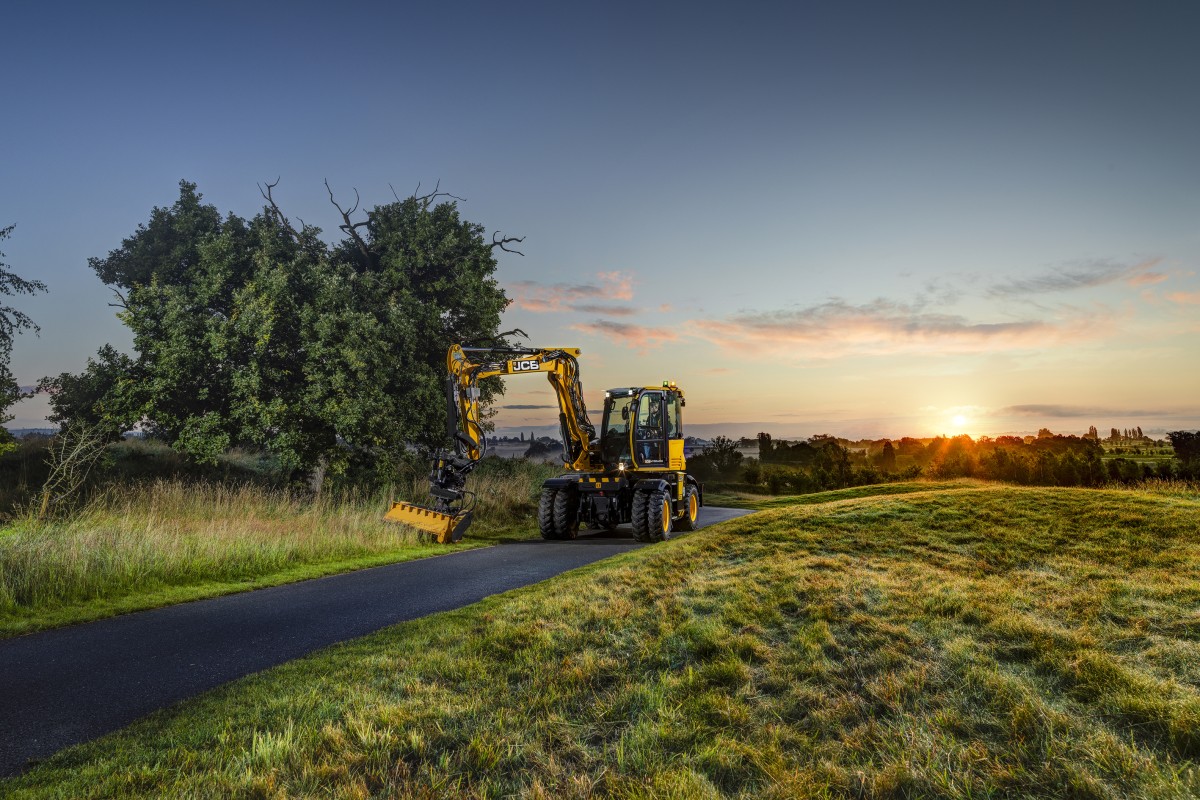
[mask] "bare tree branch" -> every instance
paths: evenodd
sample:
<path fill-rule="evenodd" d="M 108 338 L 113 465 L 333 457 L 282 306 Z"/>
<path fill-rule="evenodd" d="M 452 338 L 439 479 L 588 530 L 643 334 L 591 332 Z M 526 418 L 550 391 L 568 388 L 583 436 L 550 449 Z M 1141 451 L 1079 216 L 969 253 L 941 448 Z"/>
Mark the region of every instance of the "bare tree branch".
<path fill-rule="evenodd" d="M 359 193 L 355 188 L 356 201 L 354 206 L 348 211 L 343 209 L 336 201 L 331 188 L 326 178 L 325 184 L 331 202 L 343 217 L 344 224 L 338 227 L 352 236 L 365 259 L 370 263 L 372 258 L 365 242 L 355 229 L 368 225 L 367 221 L 356 223 L 351 221 L 350 216 L 359 206 Z"/>
<path fill-rule="evenodd" d="M 507 244 L 515 242 L 519 243 L 523 242 L 525 237 L 510 237 L 496 238 L 502 234 L 496 231 L 493 235 L 493 242 L 491 246 L 492 249 L 499 247 L 502 251 L 519 255 L 524 256 L 523 252 L 506 247 Z"/>
<path fill-rule="evenodd" d="M 110 287 L 116 298 L 117 302 L 108 304 L 109 307 L 117 307 L 122 308 L 128 311 L 127 299 L 118 289 Z"/>
<path fill-rule="evenodd" d="M 299 234 L 279 208 L 273 198 L 272 194 L 272 190 L 281 181 L 278 176 L 274 183 L 267 182 L 265 185 L 265 190 L 263 185 L 259 185 L 260 193 L 269 203 L 274 216 L 285 228 L 297 242 L 302 244 L 302 240 Z"/>
<path fill-rule="evenodd" d="M 440 192 L 440 179 L 435 186 L 433 191 L 424 195 L 418 195 L 420 188 L 420 182 L 412 195 L 413 199 L 427 206 L 438 197 L 447 197 L 460 202 L 466 202 L 465 198 L 459 197 L 447 192 Z"/>

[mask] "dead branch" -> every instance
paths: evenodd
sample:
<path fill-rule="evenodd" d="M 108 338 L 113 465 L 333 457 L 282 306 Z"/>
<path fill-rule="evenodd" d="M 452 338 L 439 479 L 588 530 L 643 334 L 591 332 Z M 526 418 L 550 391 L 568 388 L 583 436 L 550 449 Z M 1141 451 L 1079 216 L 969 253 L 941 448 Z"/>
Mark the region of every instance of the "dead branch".
<path fill-rule="evenodd" d="M 459 197 L 447 192 L 440 192 L 440 179 L 435 186 L 433 191 L 425 195 L 418 195 L 420 188 L 420 181 L 412 195 L 412 199 L 427 206 L 434 200 L 439 197 L 447 197 L 460 202 L 466 202 L 465 198 Z"/>
<path fill-rule="evenodd" d="M 109 307 L 117 307 L 122 308 L 128 311 L 127 299 L 117 288 L 110 288 L 116 298 L 117 302 L 108 304 Z"/>
<path fill-rule="evenodd" d="M 80 491 L 93 469 L 103 456 L 108 443 L 99 426 L 80 421 L 70 423 L 52 439 L 48 456 L 50 472 L 42 488 L 37 516 L 40 521 L 46 519 L 53 510 L 64 510 Z"/>
<path fill-rule="evenodd" d="M 370 252 L 365 242 L 357 231 L 358 227 L 366 226 L 369 222 L 365 221 L 356 223 L 352 222 L 350 217 L 358 208 L 360 200 L 359 192 L 355 189 L 356 202 L 350 210 L 344 210 L 337 202 L 326 178 L 325 184 L 331 202 L 339 212 L 344 220 L 344 224 L 338 227 L 353 237 L 360 251 L 368 263 L 372 262 Z"/>
<path fill-rule="evenodd" d="M 496 231 L 493 235 L 493 242 L 491 246 L 492 249 L 499 247 L 502 251 L 519 255 L 524 256 L 523 252 L 506 247 L 507 244 L 515 242 L 519 243 L 523 242 L 525 237 L 510 237 L 496 238 L 502 234 Z"/>
<path fill-rule="evenodd" d="M 298 243 L 302 243 L 302 238 L 279 208 L 273 198 L 272 194 L 272 190 L 281 181 L 278 176 L 274 183 L 269 182 L 265 184 L 265 190 L 263 185 L 259 185 L 260 193 L 269 203 L 273 214 L 279 223 L 283 225 L 290 234 Z"/>

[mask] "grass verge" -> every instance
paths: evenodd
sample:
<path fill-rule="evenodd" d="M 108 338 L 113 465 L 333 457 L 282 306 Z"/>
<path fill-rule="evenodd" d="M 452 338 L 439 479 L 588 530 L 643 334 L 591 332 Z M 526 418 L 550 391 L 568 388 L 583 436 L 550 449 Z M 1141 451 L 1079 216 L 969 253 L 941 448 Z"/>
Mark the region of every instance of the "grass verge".
<path fill-rule="evenodd" d="M 383 521 L 392 493 L 312 501 L 266 487 L 244 484 L 237 487 L 173 480 L 110 487 L 94 496 L 84 510 L 68 520 L 40 523 L 27 518 L 15 521 L 0 532 L 0 637 L 208 597 L 490 544 L 502 539 L 528 537 L 543 467 L 518 462 L 482 468 L 471 482 L 479 497 L 478 511 L 465 543 L 453 546 L 432 544 L 409 528 Z"/>
<path fill-rule="evenodd" d="M 1200 495 L 980 486 L 783 507 L 619 557 L 461 610 L 407 623 L 227 686 L 101 740 L 66 751 L 0 789 L 16 797 L 186 796 L 337 797 L 1017 797 L 1197 797 L 1200 792 Z"/>

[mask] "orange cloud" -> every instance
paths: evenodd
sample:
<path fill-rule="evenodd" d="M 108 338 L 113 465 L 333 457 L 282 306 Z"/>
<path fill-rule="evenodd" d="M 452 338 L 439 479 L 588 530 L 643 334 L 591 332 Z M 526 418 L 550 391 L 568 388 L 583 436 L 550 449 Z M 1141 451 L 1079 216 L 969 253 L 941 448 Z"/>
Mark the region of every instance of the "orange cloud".
<path fill-rule="evenodd" d="M 603 285 L 608 298 L 620 300 L 633 300 L 633 275 L 619 271 L 597 273 L 597 277 Z"/>
<path fill-rule="evenodd" d="M 1179 291 L 1164 295 L 1166 299 L 1177 304 L 1190 305 L 1200 305 L 1200 292 L 1185 292 Z"/>
<path fill-rule="evenodd" d="M 548 285 L 530 281 L 518 281 L 507 285 L 514 295 L 513 302 L 519 308 L 535 312 L 559 312 L 585 310 L 589 301 L 602 300 L 631 300 L 633 296 L 633 275 L 618 271 L 597 273 L 598 283 L 572 284 L 561 283 Z M 627 313 L 620 310 L 611 313 Z"/>
<path fill-rule="evenodd" d="M 888 355 L 900 353 L 954 354 L 1042 349 L 1050 345 L 1100 339 L 1112 332 L 1114 316 L 1106 311 L 1085 314 L 1071 310 L 1063 321 L 970 322 L 962 316 L 921 312 L 914 307 L 881 299 L 858 307 L 836 299 L 807 309 L 743 314 L 724 320 L 695 320 L 687 324 L 688 333 L 735 352 L 787 353 L 812 358 L 830 358 L 848 355 Z"/>
<path fill-rule="evenodd" d="M 668 328 L 652 327 L 620 323 L 608 320 L 597 320 L 587 323 L 571 324 L 570 329 L 588 334 L 602 336 L 620 345 L 643 352 L 660 347 L 663 343 L 676 341 L 680 338 L 676 332 Z"/>
<path fill-rule="evenodd" d="M 1131 276 L 1128 282 L 1130 286 L 1135 287 L 1160 283 L 1168 279 L 1169 275 L 1159 272 L 1144 271 Z"/>

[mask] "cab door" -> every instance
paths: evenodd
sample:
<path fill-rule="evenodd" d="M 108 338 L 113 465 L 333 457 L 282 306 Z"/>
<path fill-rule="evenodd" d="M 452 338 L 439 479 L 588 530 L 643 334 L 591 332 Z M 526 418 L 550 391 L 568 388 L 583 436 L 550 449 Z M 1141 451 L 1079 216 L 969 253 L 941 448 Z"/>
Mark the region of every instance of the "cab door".
<path fill-rule="evenodd" d="M 682 399 L 678 393 L 669 393 L 666 398 L 667 422 L 667 436 L 669 469 L 682 472 L 685 468 L 684 441 L 681 413 Z"/>
<path fill-rule="evenodd" d="M 650 390 L 641 393 L 638 402 L 634 430 L 634 456 L 637 466 L 647 468 L 666 468 L 668 455 L 666 428 L 667 418 L 667 399 L 661 391 Z"/>

